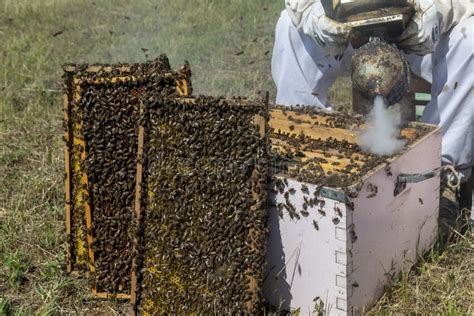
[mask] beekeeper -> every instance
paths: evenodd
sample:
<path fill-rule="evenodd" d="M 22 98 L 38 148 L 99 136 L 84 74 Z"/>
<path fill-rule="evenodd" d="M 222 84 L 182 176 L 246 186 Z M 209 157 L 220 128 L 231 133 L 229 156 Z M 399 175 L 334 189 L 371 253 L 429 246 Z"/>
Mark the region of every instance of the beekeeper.
<path fill-rule="evenodd" d="M 422 118 L 423 122 L 439 125 L 443 129 L 442 152 L 442 164 L 455 166 L 463 182 L 469 178 L 473 164 L 474 140 L 474 61 L 474 2 L 470 0 L 409 0 L 416 9 L 416 13 L 405 31 L 398 39 L 398 47 L 404 51 L 414 73 L 432 84 L 432 101 L 427 105 Z M 349 43 L 350 28 L 326 16 L 320 0 L 285 0 L 286 9 L 282 12 L 276 27 L 276 34 L 272 65 L 272 75 L 277 88 L 276 103 L 284 105 L 309 105 L 331 110 L 331 106 L 328 102 L 328 90 L 338 75 L 348 73 L 353 49 Z M 452 217 L 459 214 L 447 214 Z"/>

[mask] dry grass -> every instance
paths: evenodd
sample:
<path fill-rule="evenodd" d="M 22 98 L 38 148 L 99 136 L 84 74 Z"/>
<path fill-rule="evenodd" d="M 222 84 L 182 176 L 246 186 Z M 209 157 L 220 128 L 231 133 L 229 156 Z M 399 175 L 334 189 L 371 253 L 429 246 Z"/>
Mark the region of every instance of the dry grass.
<path fill-rule="evenodd" d="M 0 315 L 99 314 L 114 314 L 124 309 L 118 302 L 98 302 L 91 300 L 84 281 L 66 275 L 64 261 L 63 163 L 62 138 L 61 65 L 66 62 L 128 62 L 146 60 L 141 48 L 148 48 L 150 57 L 166 51 L 176 67 L 186 59 L 190 59 L 194 72 L 194 84 L 197 93 L 236 95 L 254 95 L 260 90 L 274 91 L 270 73 L 270 60 L 273 41 L 273 32 L 283 1 L 261 0 L 162 0 L 118 1 L 102 0 L 88 1 L 54 0 L 35 1 L 23 0 L 2 0 L 0 6 Z M 404 276 L 383 299 L 376 310 L 385 312 L 430 311 L 445 313 L 472 313 L 472 263 L 473 257 L 472 241 L 453 246 L 445 253 L 435 256 L 409 274 Z M 350 91 L 347 79 L 341 79 L 330 96 L 341 109 L 350 105 Z"/>
<path fill-rule="evenodd" d="M 402 273 L 370 313 L 371 315 L 388 314 L 413 314 L 436 315 L 474 315 L 474 237 L 469 238 L 461 238 L 457 243 L 449 245 L 445 251 L 441 251 L 434 249 L 423 258 L 415 268 L 408 272 Z"/>

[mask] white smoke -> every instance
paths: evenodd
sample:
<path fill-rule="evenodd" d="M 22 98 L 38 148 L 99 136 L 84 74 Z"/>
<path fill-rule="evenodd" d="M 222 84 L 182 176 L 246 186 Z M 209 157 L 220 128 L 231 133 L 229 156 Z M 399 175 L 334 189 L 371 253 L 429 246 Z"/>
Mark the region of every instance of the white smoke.
<path fill-rule="evenodd" d="M 363 151 L 381 156 L 392 155 L 404 148 L 406 141 L 398 139 L 400 133 L 399 126 L 401 121 L 400 116 L 390 112 L 387 108 L 386 104 L 382 96 L 377 96 L 374 101 L 374 106 L 369 115 L 365 130 L 360 133 L 359 140 L 359 144 Z"/>

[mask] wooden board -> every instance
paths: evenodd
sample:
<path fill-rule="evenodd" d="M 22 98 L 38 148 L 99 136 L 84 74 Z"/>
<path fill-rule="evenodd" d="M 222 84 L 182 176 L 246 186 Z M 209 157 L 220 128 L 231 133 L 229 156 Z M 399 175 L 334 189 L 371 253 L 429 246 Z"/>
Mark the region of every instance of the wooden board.
<path fill-rule="evenodd" d="M 286 115 L 284 113 L 281 109 L 272 109 L 270 112 L 270 118 L 269 125 L 275 132 L 279 130 L 284 133 L 298 135 L 302 134 L 313 139 L 319 139 L 324 140 L 330 137 L 339 140 L 345 140 L 351 143 L 357 143 L 358 130 L 364 126 L 363 124 L 353 124 L 348 128 L 336 128 L 324 125 L 329 123 L 327 118 L 338 114 L 328 113 L 329 116 L 325 116 L 323 113 L 314 115 L 301 114 L 295 111 L 285 111 Z M 418 138 L 420 135 L 416 128 L 412 125 L 401 130 L 401 136 L 411 140 Z M 293 121 L 289 119 L 290 117 L 297 120 L 297 121 Z M 297 122 L 298 120 L 302 123 Z"/>
<path fill-rule="evenodd" d="M 67 270 L 68 272 L 72 272 L 73 268 L 72 258 L 73 256 L 72 237 L 71 208 L 72 200 L 71 196 L 72 196 L 71 184 L 72 180 L 71 164 L 71 160 L 72 134 L 72 130 L 70 127 L 70 109 L 69 105 L 72 98 L 72 93 L 66 92 L 64 95 L 64 126 L 65 124 L 64 139 L 65 143 L 64 150 L 65 178 L 65 212 L 66 236 Z M 71 85 L 72 79 L 72 75 L 66 75 L 66 86 Z"/>
<path fill-rule="evenodd" d="M 338 140 L 345 140 L 349 142 L 355 142 L 357 136 L 356 132 L 345 129 L 326 127 L 321 125 L 327 124 L 327 118 L 322 115 L 318 115 L 311 117 L 310 115 L 302 114 L 292 111 L 286 111 L 286 116 L 282 110 L 272 110 L 270 113 L 270 119 L 269 126 L 276 131 L 280 130 L 282 132 L 298 135 L 303 134 L 314 139 L 318 139 L 319 138 L 323 140 L 331 137 Z M 287 118 L 292 117 L 303 122 L 298 124 L 298 123 Z"/>
<path fill-rule="evenodd" d="M 145 134 L 145 128 L 143 123 L 139 125 L 138 138 L 137 163 L 136 181 L 135 186 L 135 202 L 134 209 L 135 215 L 136 227 L 140 227 L 142 206 L 141 202 L 142 198 L 143 165 L 144 142 Z M 137 278 L 139 271 L 138 262 L 136 257 L 134 257 L 132 263 L 131 288 L 130 302 L 132 307 L 132 313 L 136 314 L 137 310 L 137 292 L 138 282 Z M 136 234 L 134 237 L 134 248 L 137 249 L 140 241 Z M 143 113 L 144 109 L 143 103 L 141 103 L 140 108 L 140 112 Z"/>

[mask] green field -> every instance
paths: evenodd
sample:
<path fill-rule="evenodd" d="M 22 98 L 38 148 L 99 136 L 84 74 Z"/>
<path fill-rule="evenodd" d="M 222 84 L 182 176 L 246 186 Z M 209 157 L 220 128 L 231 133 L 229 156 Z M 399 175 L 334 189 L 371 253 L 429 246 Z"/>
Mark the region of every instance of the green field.
<path fill-rule="evenodd" d="M 176 69 L 186 60 L 190 61 L 193 71 L 193 82 L 196 94 L 255 96 L 260 90 L 268 90 L 274 95 L 270 71 L 274 26 L 283 7 L 283 0 L 143 0 L 137 1 L 115 0 L 76 1 L 70 0 L 0 0 L 0 315 L 97 314 L 115 314 L 124 310 L 124 305 L 117 302 L 99 302 L 91 300 L 85 280 L 79 280 L 65 273 L 62 116 L 62 64 L 69 62 L 105 63 L 145 61 L 147 57 L 151 58 L 166 52 Z M 398 280 L 374 310 L 378 312 L 461 314 L 472 314 L 474 303 L 473 275 L 474 257 L 473 240 L 463 240 L 442 254 L 434 252 L 416 269 Z M 340 79 L 331 93 L 331 99 L 338 108 L 346 110 L 351 101 L 348 79 Z"/>

